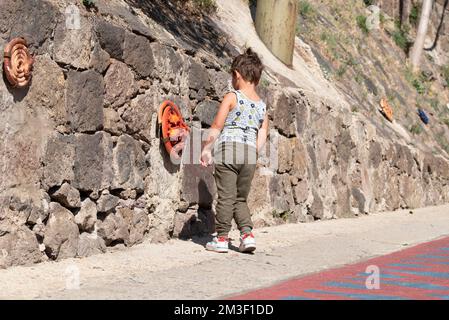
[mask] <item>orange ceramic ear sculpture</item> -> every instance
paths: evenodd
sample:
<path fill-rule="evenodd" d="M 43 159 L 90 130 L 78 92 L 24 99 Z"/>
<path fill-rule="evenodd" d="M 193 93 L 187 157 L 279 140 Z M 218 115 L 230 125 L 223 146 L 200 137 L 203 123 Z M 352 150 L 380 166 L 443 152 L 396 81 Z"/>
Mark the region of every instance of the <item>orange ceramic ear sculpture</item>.
<path fill-rule="evenodd" d="M 190 129 L 185 123 L 178 107 L 171 101 L 168 100 L 163 102 L 159 109 L 158 117 L 159 127 L 160 132 L 162 141 L 168 153 L 175 157 L 175 158 L 179 159 L 182 154 L 183 148 L 184 148 L 185 140 L 189 134 Z"/>
<path fill-rule="evenodd" d="M 31 74 L 33 63 L 33 59 L 28 50 L 26 41 L 22 38 L 16 38 L 6 45 L 4 52 L 4 66 L 3 68 L 7 79 L 12 87 L 19 88 L 24 87 L 28 85 L 31 79 Z"/>
<path fill-rule="evenodd" d="M 387 119 L 391 122 L 393 122 L 393 111 L 386 98 L 383 98 L 380 103 L 382 110 L 383 113 Z"/>

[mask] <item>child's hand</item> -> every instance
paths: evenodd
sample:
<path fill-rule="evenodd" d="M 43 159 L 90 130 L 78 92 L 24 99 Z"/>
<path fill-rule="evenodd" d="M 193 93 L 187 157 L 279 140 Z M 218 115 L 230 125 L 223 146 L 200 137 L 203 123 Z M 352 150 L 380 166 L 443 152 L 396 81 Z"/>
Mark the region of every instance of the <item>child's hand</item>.
<path fill-rule="evenodd" d="M 201 164 L 203 167 L 207 167 L 212 164 L 212 155 L 211 151 L 206 149 L 207 150 L 203 150 L 200 160 Z"/>

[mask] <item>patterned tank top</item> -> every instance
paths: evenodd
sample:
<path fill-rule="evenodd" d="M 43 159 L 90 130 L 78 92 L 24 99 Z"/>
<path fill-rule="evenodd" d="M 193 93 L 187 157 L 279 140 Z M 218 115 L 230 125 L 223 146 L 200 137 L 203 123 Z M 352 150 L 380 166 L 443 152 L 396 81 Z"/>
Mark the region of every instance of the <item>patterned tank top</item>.
<path fill-rule="evenodd" d="M 241 91 L 231 91 L 236 94 L 237 100 L 237 104 L 229 113 L 225 122 L 225 124 L 217 143 L 218 144 L 225 142 L 238 142 L 250 145 L 257 148 L 257 134 L 264 120 L 266 111 L 266 104 L 261 100 L 257 102 L 251 100 L 244 95 Z"/>

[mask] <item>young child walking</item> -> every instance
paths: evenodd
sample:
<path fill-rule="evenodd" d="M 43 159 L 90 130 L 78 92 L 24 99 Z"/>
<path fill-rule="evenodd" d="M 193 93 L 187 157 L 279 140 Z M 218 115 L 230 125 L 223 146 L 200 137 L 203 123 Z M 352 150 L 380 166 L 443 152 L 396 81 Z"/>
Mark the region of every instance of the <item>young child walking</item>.
<path fill-rule="evenodd" d="M 201 165 L 208 166 L 215 162 L 214 175 L 217 188 L 218 198 L 215 210 L 216 237 L 205 246 L 207 250 L 223 253 L 229 252 L 229 240 L 228 236 L 234 219 L 240 231 L 240 242 L 239 251 L 244 252 L 253 252 L 256 248 L 255 238 L 252 232 L 253 226 L 247 202 L 252 180 L 256 169 L 257 155 L 266 142 L 268 129 L 268 119 L 266 105 L 257 94 L 256 89 L 259 83 L 264 67 L 257 54 L 248 48 L 245 52 L 234 59 L 231 68 L 233 90 L 225 95 L 210 130 L 201 154 Z"/>

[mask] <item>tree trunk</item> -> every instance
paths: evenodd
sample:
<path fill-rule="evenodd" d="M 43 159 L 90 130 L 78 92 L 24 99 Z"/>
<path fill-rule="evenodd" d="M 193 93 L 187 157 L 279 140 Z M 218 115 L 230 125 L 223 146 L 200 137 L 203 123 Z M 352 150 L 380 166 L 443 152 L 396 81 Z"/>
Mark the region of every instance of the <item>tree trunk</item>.
<path fill-rule="evenodd" d="M 430 17 L 433 5 L 433 0 L 424 0 L 423 3 L 421 16 L 416 38 L 415 42 L 411 50 L 410 56 L 410 60 L 414 71 L 418 71 L 420 68 L 420 64 L 422 53 L 424 49 L 424 44 L 427 33 Z"/>
<path fill-rule="evenodd" d="M 441 5 L 443 5 L 441 17 L 440 22 L 437 29 L 435 38 L 433 43 L 431 47 L 429 48 L 424 49 L 430 51 L 431 51 L 435 49 L 437 45 L 441 34 L 445 24 L 444 21 L 446 13 L 446 10 L 448 10 L 449 2 L 449 0 L 444 0 L 444 4 Z"/>
<path fill-rule="evenodd" d="M 257 5 L 256 19 L 255 24 L 258 35 L 271 52 L 286 65 L 291 66 L 293 62 L 293 56 L 295 39 L 297 12 L 297 0 L 258 0 Z"/>
<path fill-rule="evenodd" d="M 409 18 L 411 13 L 412 7 L 412 1 L 410 0 L 401 0 L 401 27 L 404 28 L 408 28 L 410 25 L 410 20 Z"/>

